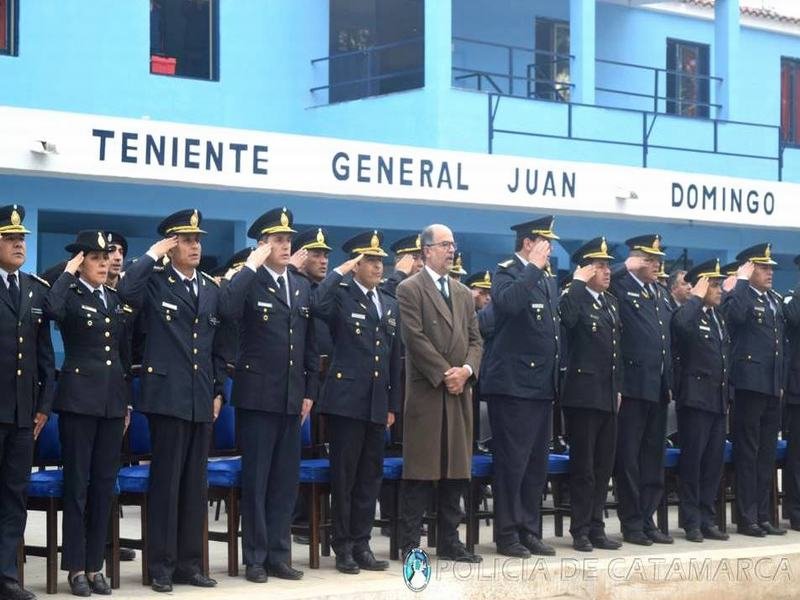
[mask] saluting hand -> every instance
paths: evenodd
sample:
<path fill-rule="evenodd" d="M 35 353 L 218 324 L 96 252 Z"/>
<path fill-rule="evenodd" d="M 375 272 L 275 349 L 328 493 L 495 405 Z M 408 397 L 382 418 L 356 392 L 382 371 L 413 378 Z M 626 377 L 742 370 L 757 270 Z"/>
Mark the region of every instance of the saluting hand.
<path fill-rule="evenodd" d="M 293 266 L 298 270 L 302 269 L 304 265 L 308 255 L 308 249 L 302 248 L 293 254 L 292 254 L 289 260 L 289 264 Z"/>
<path fill-rule="evenodd" d="M 34 440 L 38 439 L 41 432 L 46 424 L 48 420 L 48 415 L 43 413 L 37 412 L 34 419 L 34 430 L 33 432 Z"/>
<path fill-rule="evenodd" d="M 549 260 L 552 248 L 550 241 L 543 238 L 537 238 L 533 243 L 533 245 L 528 255 L 528 261 L 540 269 L 544 269 Z"/>
<path fill-rule="evenodd" d="M 701 299 L 705 298 L 709 287 L 709 281 L 708 277 L 702 276 L 698 281 L 692 288 L 691 293 L 695 296 Z"/>
<path fill-rule="evenodd" d="M 596 272 L 596 266 L 592 263 L 584 266 L 576 268 L 573 276 L 574 280 L 581 281 L 585 283 L 591 280 L 594 276 Z"/>
<path fill-rule="evenodd" d="M 362 260 L 364 256 L 363 254 L 360 254 L 355 257 L 345 262 L 337 268 L 339 272 L 343 275 L 348 273 L 353 270 L 358 263 Z"/>
<path fill-rule="evenodd" d="M 246 264 L 249 268 L 255 270 L 262 266 L 271 253 L 272 247 L 270 242 L 265 242 L 267 243 L 260 244 L 252 251 L 248 257 Z"/>
<path fill-rule="evenodd" d="M 168 253 L 168 251 L 176 247 L 178 243 L 178 237 L 175 235 L 165 238 L 155 243 L 150 247 L 149 252 L 155 254 L 159 260 Z"/>
<path fill-rule="evenodd" d="M 722 284 L 722 288 L 724 292 L 729 292 L 734 289 L 738 278 L 734 275 L 726 278 Z"/>
<path fill-rule="evenodd" d="M 624 263 L 627 271 L 635 273 L 637 272 L 645 266 L 645 259 L 641 256 L 634 255 L 627 258 Z"/>
<path fill-rule="evenodd" d="M 753 273 L 755 269 L 755 265 L 752 261 L 748 261 L 743 264 L 737 269 L 737 279 L 744 280 L 749 280 Z"/>
<path fill-rule="evenodd" d="M 414 263 L 414 257 L 412 253 L 406 253 L 400 258 L 395 266 L 395 270 L 401 272 L 407 276 L 411 273 Z"/>
<path fill-rule="evenodd" d="M 65 267 L 65 271 L 73 275 L 75 275 L 78 269 L 81 265 L 84 259 L 85 254 L 82 250 L 81 252 L 77 253 L 73 258 L 68 261 Z"/>

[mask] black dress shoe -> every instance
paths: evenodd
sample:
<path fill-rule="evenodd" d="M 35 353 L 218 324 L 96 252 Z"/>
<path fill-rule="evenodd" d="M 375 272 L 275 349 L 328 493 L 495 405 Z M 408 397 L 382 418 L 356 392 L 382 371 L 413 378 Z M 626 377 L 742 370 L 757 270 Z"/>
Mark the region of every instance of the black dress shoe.
<path fill-rule="evenodd" d="M 260 565 L 247 565 L 245 573 L 246 580 L 255 583 L 266 583 L 268 580 L 267 571 Z"/>
<path fill-rule="evenodd" d="M 766 521 L 765 522 L 759 523 L 759 527 L 768 535 L 785 535 L 787 532 L 787 530 L 782 528 L 773 526 L 770 522 Z"/>
<path fill-rule="evenodd" d="M 704 537 L 707 539 L 722 541 L 725 541 L 729 539 L 729 534 L 723 532 L 715 525 L 707 527 L 702 527 L 701 531 Z"/>
<path fill-rule="evenodd" d="M 106 580 L 103 574 L 99 572 L 95 574 L 93 579 L 89 580 L 89 585 L 93 594 L 106 595 L 111 595 L 112 591 L 111 587 Z"/>
<path fill-rule="evenodd" d="M 69 579 L 69 584 L 72 595 L 82 597 L 90 597 L 92 593 L 88 580 L 85 574 L 79 574 Z"/>
<path fill-rule="evenodd" d="M 336 554 L 335 566 L 338 571 L 345 574 L 360 574 L 360 567 L 355 561 L 352 554 L 349 551 L 341 554 Z"/>
<path fill-rule="evenodd" d="M 592 552 L 594 548 L 592 543 L 587 536 L 583 535 L 579 535 L 573 539 L 573 548 L 578 551 L 585 552 Z"/>
<path fill-rule="evenodd" d="M 611 539 L 604 535 L 603 536 L 593 537 L 589 536 L 589 540 L 594 547 L 594 548 L 606 550 L 617 550 L 622 547 L 622 543 Z"/>
<path fill-rule="evenodd" d="M 301 580 L 304 574 L 303 571 L 295 569 L 286 563 L 275 563 L 277 564 L 272 564 L 267 567 L 267 571 L 269 575 L 282 579 L 291 580 Z"/>
<path fill-rule="evenodd" d="M 739 525 L 737 528 L 737 533 L 752 537 L 766 537 L 766 532 L 762 528 L 755 524 L 751 524 L 747 525 Z"/>
<path fill-rule="evenodd" d="M 555 549 L 541 541 L 538 537 L 528 534 L 520 537 L 520 541 L 533 555 L 550 556 L 555 556 Z"/>
<path fill-rule="evenodd" d="M 172 580 L 168 577 L 160 577 L 158 578 L 153 578 L 151 582 L 151 589 L 156 592 L 164 593 L 173 592 Z"/>
<path fill-rule="evenodd" d="M 654 543 L 659 544 L 673 544 L 674 542 L 673 538 L 669 535 L 662 532 L 660 530 L 654 529 L 654 530 L 645 531 L 645 535 Z"/>
<path fill-rule="evenodd" d="M 637 532 L 632 532 L 623 534 L 623 538 L 625 542 L 637 545 L 646 546 L 650 546 L 654 543 L 649 537 L 642 532 L 635 531 Z"/>
<path fill-rule="evenodd" d="M 474 563 L 479 563 L 483 560 L 481 556 L 468 551 L 462 542 L 457 541 L 446 548 L 441 548 L 437 547 L 437 558 L 448 560 L 455 562 Z"/>
<path fill-rule="evenodd" d="M 502 555 L 517 558 L 526 559 L 531 557 L 530 551 L 523 545 L 519 542 L 515 541 L 510 543 L 497 545 L 497 552 Z"/>
<path fill-rule="evenodd" d="M 686 540 L 691 542 L 695 542 L 699 543 L 704 541 L 704 537 L 699 528 L 691 528 L 686 530 L 685 535 Z"/>
<path fill-rule="evenodd" d="M 0 585 L 0 597 L 4 600 L 36 600 L 36 596 L 31 592 L 23 588 L 16 582 L 2 582 Z"/>
<path fill-rule="evenodd" d="M 132 549 L 122 547 L 124 548 L 120 548 L 120 553 L 119 557 L 121 562 L 129 562 L 135 560 L 136 556 L 136 552 Z"/>
<path fill-rule="evenodd" d="M 306 546 L 310 545 L 310 537 L 305 535 L 294 535 L 292 539 L 294 543 L 296 543 L 300 545 L 306 545 Z"/>
<path fill-rule="evenodd" d="M 358 566 L 362 569 L 370 571 L 383 571 L 389 568 L 389 562 L 385 560 L 377 560 L 370 548 L 362 551 L 354 552 L 353 557 Z"/>
<path fill-rule="evenodd" d="M 217 586 L 217 581 L 198 572 L 189 575 L 185 575 L 177 573 L 173 575 L 173 583 L 178 584 L 189 585 L 197 587 L 209 588 Z"/>

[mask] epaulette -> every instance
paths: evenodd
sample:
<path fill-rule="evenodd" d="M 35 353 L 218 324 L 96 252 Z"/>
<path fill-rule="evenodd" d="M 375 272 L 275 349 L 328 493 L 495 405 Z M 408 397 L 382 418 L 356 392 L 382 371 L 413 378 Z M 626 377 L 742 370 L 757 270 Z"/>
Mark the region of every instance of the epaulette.
<path fill-rule="evenodd" d="M 46 280 L 33 273 L 29 273 L 28 275 L 42 284 L 48 288 L 50 288 L 51 287 L 50 283 Z"/>
<path fill-rule="evenodd" d="M 219 287 L 219 283 L 210 275 L 206 272 L 200 271 L 201 275 L 202 275 L 211 282 L 218 287 Z"/>
<path fill-rule="evenodd" d="M 108 285 L 104 285 L 105 289 L 109 290 L 115 293 L 118 293 L 116 288 L 113 287 Z"/>
<path fill-rule="evenodd" d="M 349 282 L 346 280 L 341 280 L 338 285 L 342 287 L 347 288 L 349 287 Z"/>
<path fill-rule="evenodd" d="M 503 268 L 507 268 L 514 264 L 514 262 L 515 262 L 513 258 L 511 258 L 504 261 L 498 263 L 498 267 L 499 266 Z"/>
<path fill-rule="evenodd" d="M 781 294 L 774 290 L 771 290 L 774 295 L 775 293 L 775 295 L 779 301 L 781 301 L 783 300 L 783 296 Z"/>
<path fill-rule="evenodd" d="M 156 272 L 164 272 L 165 270 L 165 266 L 161 264 L 155 264 L 153 267 L 153 271 Z"/>

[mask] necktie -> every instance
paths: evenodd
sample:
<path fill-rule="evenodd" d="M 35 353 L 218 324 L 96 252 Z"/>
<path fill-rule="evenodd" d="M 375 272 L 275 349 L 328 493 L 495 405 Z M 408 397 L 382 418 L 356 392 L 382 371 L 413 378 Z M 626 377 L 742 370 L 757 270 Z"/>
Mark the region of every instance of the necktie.
<path fill-rule="evenodd" d="M 278 276 L 277 281 L 278 285 L 283 297 L 286 299 L 287 305 L 289 304 L 289 298 L 286 292 L 286 284 L 284 276 L 280 275 L 282 276 Z"/>
<path fill-rule="evenodd" d="M 598 300 L 602 308 L 611 319 L 612 323 L 614 322 L 614 318 L 613 314 L 610 309 L 603 293 L 599 293 Z"/>
<path fill-rule="evenodd" d="M 371 308 L 375 310 L 379 319 L 381 315 L 376 301 L 375 294 L 373 290 L 369 290 L 366 294 L 367 298 L 369 299 L 371 304 Z"/>
<path fill-rule="evenodd" d="M 14 273 L 9 273 L 7 277 L 8 283 L 8 290 L 14 310 L 18 313 L 20 304 L 20 290 L 18 286 L 17 279 L 17 275 Z"/>
<path fill-rule="evenodd" d="M 194 305 L 195 311 L 198 306 L 197 300 L 197 296 L 195 292 L 194 285 L 194 280 L 188 279 L 184 279 L 184 283 L 186 286 L 189 293 L 190 298 L 191 298 Z"/>
<path fill-rule="evenodd" d="M 448 307 L 452 309 L 451 303 L 446 284 L 446 276 L 441 276 L 438 281 L 439 282 L 440 292 Z"/>
<path fill-rule="evenodd" d="M 92 293 L 99 303 L 100 303 L 105 307 L 107 307 L 105 300 L 100 290 L 99 289 L 95 289 Z"/>

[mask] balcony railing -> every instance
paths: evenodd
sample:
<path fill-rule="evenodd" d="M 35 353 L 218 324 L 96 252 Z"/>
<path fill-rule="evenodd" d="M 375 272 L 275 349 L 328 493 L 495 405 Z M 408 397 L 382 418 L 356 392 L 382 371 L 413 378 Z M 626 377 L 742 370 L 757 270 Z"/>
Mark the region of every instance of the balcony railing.
<path fill-rule="evenodd" d="M 424 86 L 424 36 L 403 39 L 399 41 L 331 55 L 310 60 L 315 73 L 316 78 L 328 83 L 311 87 L 310 92 L 318 103 L 330 103 L 384 94 L 396 91 L 418 88 Z M 324 67 L 325 73 L 315 72 Z"/>

